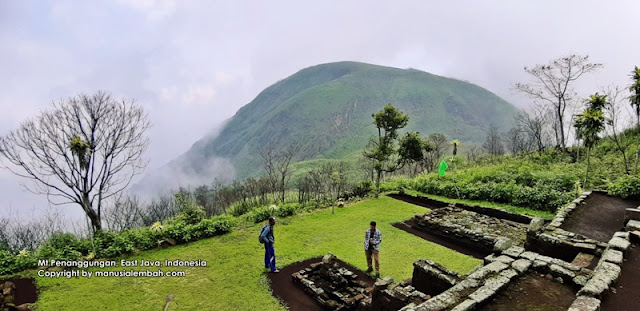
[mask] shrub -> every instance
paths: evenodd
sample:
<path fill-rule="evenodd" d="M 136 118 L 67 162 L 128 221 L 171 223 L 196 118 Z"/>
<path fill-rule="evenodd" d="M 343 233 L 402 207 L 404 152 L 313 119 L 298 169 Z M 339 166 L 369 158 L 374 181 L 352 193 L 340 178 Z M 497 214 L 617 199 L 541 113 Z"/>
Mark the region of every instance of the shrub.
<path fill-rule="evenodd" d="M 640 176 L 627 175 L 620 178 L 614 183 L 610 184 L 608 188 L 608 193 L 614 195 L 620 196 L 626 198 L 632 196 L 640 195 Z"/>
<path fill-rule="evenodd" d="M 78 260 L 83 254 L 89 253 L 89 244 L 79 241 L 73 234 L 57 232 L 53 234 L 42 246 L 39 250 L 37 257 L 43 259 L 71 260 Z"/>

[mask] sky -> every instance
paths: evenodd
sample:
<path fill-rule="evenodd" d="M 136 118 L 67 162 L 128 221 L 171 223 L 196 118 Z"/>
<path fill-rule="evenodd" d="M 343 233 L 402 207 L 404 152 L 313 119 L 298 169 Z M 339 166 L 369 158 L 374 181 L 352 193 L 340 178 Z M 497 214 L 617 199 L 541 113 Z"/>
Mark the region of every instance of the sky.
<path fill-rule="evenodd" d="M 578 90 L 583 97 L 608 85 L 627 86 L 633 65 L 640 65 L 637 17 L 640 7 L 639 1 L 566 1 L 548 0 L 526 1 L 375 1 L 206 1 L 202 0 L 26 1 L 0 0 L 0 136 L 4 135 L 51 104 L 77 94 L 105 90 L 118 98 L 134 100 L 148 112 L 152 127 L 148 132 L 150 144 L 146 154 L 149 160 L 148 171 L 153 171 L 182 154 L 198 139 L 215 131 L 242 106 L 251 101 L 263 89 L 303 68 L 322 63 L 350 60 L 402 68 L 413 68 L 478 84 L 519 107 L 526 107 L 531 101 L 513 90 L 513 83 L 530 81 L 523 68 L 575 53 L 589 55 L 592 61 L 605 64 L 602 69 L 581 79 Z M 48 207 L 46 197 L 29 194 L 19 184 L 21 180 L 0 168 L 0 216 L 10 214 L 22 217 L 37 214 Z M 82 215 L 79 206 L 62 206 L 63 212 L 78 218 Z"/>

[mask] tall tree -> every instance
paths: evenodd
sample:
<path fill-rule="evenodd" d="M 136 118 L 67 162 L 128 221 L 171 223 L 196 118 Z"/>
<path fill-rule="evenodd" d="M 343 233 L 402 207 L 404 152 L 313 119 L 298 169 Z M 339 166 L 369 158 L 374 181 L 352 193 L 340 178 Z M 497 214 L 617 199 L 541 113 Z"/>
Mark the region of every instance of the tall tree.
<path fill-rule="evenodd" d="M 587 149 L 587 166 L 585 172 L 584 185 L 587 182 L 590 165 L 590 155 L 592 148 L 596 145 L 599 140 L 599 135 L 604 129 L 606 120 L 604 116 L 603 109 L 607 104 L 607 96 L 596 93 L 596 94 L 590 96 L 588 102 L 588 106 L 582 113 L 577 115 L 574 126 L 577 130 L 578 137 L 583 140 L 584 144 Z"/>
<path fill-rule="evenodd" d="M 393 155 L 397 155 L 397 151 L 395 146 L 398 135 L 398 130 L 403 128 L 408 124 L 409 117 L 396 108 L 392 105 L 388 104 L 380 111 L 371 115 L 374 119 L 374 124 L 378 130 L 378 135 L 377 139 L 372 139 L 369 146 L 363 153 L 365 157 L 374 160 L 374 169 L 376 173 L 376 188 L 379 189 L 381 179 L 384 172 L 392 172 L 401 167 L 401 161 Z"/>
<path fill-rule="evenodd" d="M 640 126 L 640 68 L 636 66 L 632 72 L 631 76 L 632 80 L 632 84 L 629 88 L 630 92 L 631 92 L 630 99 L 631 106 L 633 107 L 636 115 L 636 126 Z"/>
<path fill-rule="evenodd" d="M 0 159 L 8 160 L 7 168 L 15 174 L 33 181 L 32 185 L 24 185 L 28 190 L 35 193 L 46 194 L 51 203 L 57 205 L 72 203 L 78 204 L 89 219 L 94 232 L 102 230 L 101 214 L 104 201 L 120 192 L 127 187 L 133 177 L 143 171 L 147 163 L 142 157 L 149 140 L 143 135 L 150 125 L 143 109 L 132 102 L 115 100 L 106 92 L 99 92 L 93 95 L 79 95 L 54 104 L 51 109 L 43 112 L 35 119 L 24 122 L 19 128 L 0 139 Z"/>
<path fill-rule="evenodd" d="M 556 59 L 545 65 L 538 64 L 532 68 L 525 67 L 524 70 L 534 78 L 534 82 L 527 84 L 518 82 L 515 86 L 516 89 L 527 94 L 535 99 L 552 106 L 555 114 L 554 130 L 556 135 L 556 145 L 564 148 L 566 147 L 565 118 L 565 114 L 567 106 L 577 95 L 573 87 L 573 83 L 584 74 L 591 72 L 601 67 L 602 64 L 594 63 L 590 63 L 587 56 L 574 54 Z"/>

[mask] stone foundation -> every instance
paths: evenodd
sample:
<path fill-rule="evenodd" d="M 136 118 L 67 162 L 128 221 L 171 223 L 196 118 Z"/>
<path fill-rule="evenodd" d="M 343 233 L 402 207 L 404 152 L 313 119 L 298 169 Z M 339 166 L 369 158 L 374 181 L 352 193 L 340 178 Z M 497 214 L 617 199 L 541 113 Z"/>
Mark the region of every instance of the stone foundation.
<path fill-rule="evenodd" d="M 377 281 L 374 286 L 372 297 L 371 311 L 396 311 L 409 304 L 419 304 L 427 300 L 431 297 L 418 290 L 411 285 L 402 282 L 398 284 L 394 283 L 392 278 L 387 277 Z"/>
<path fill-rule="evenodd" d="M 434 296 L 439 294 L 456 285 L 461 280 L 461 276 L 454 272 L 432 261 L 423 259 L 413 263 L 414 267 L 411 285 L 421 292 Z"/>
<path fill-rule="evenodd" d="M 509 245 L 513 244 L 518 245 L 525 245 L 527 225 L 512 221 L 493 217 L 456 207 L 452 206 L 447 207 L 438 209 L 428 214 L 415 216 L 416 223 L 416 228 L 455 242 L 471 249 L 487 253 L 492 253 L 497 242 L 506 238 L 510 241 Z"/>
<path fill-rule="evenodd" d="M 336 261 L 336 257 L 330 253 L 323 257 L 321 262 L 311 264 L 310 267 L 292 274 L 293 282 L 302 288 L 308 294 L 315 298 L 322 307 L 326 310 L 370 310 L 371 304 L 371 296 L 372 288 L 368 287 L 366 283 L 357 280 L 357 275 L 345 268 L 341 268 Z"/>
<path fill-rule="evenodd" d="M 15 310 L 22 311 L 28 311 L 32 310 L 32 305 L 28 303 L 16 306 L 15 303 L 16 291 L 16 287 L 14 283 L 10 281 L 0 281 L 0 311 L 11 311 Z"/>

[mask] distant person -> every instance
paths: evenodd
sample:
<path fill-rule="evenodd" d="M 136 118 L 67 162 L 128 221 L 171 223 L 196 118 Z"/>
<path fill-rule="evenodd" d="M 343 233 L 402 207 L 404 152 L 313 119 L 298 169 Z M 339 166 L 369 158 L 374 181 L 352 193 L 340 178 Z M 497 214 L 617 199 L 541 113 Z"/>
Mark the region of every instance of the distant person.
<path fill-rule="evenodd" d="M 369 273 L 373 271 L 372 264 L 372 256 L 375 263 L 376 277 L 380 277 L 379 258 L 379 245 L 381 242 L 381 232 L 376 229 L 376 222 L 371 220 L 370 228 L 366 230 L 365 236 L 364 247 L 367 260 L 368 268 L 365 272 Z"/>
<path fill-rule="evenodd" d="M 262 229 L 259 238 L 260 243 L 263 243 L 265 248 L 265 258 L 264 260 L 265 268 L 269 268 L 272 272 L 276 273 L 280 271 L 276 267 L 276 260 L 274 246 L 275 240 L 273 232 L 273 228 L 276 223 L 276 220 L 274 216 L 270 216 L 268 220 L 268 224 L 262 227 Z"/>

